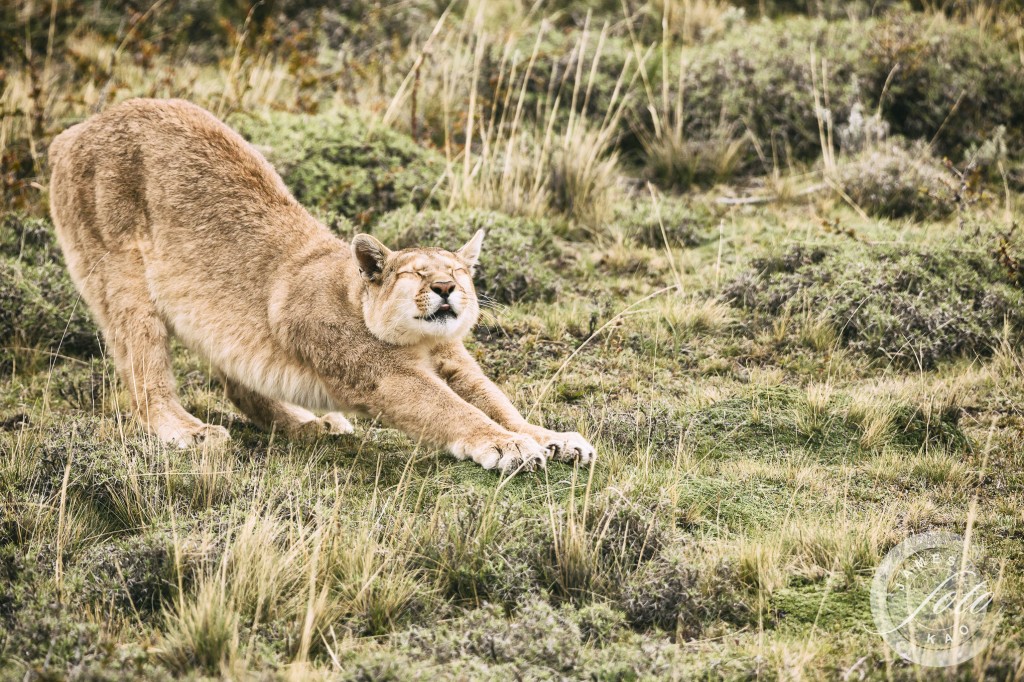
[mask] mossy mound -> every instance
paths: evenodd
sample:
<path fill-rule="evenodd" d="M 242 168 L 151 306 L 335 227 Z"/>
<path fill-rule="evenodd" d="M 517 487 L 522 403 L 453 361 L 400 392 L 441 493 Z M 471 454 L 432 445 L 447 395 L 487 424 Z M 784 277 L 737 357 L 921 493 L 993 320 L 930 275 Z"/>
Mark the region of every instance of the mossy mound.
<path fill-rule="evenodd" d="M 862 424 L 849 415 L 850 398 L 837 394 L 822 404 L 811 404 L 805 391 L 785 386 L 759 387 L 744 395 L 725 399 L 681 414 L 679 421 L 688 424 L 689 437 L 697 451 L 709 458 L 724 460 L 739 458 L 755 453 L 762 457 L 784 453 L 787 458 L 798 452 L 824 462 L 857 456 L 864 449 L 859 443 L 864 432 Z M 888 443 L 913 453 L 925 447 L 958 450 L 968 442 L 960 426 L 960 410 L 928 411 L 921 407 L 907 404 L 899 407 L 893 415 L 893 436 Z"/>
<path fill-rule="evenodd" d="M 383 126 L 369 122 L 348 111 L 309 116 L 274 112 L 265 116 L 237 115 L 230 117 L 227 122 L 266 154 L 300 202 L 312 209 L 340 214 L 361 226 L 372 224 L 381 214 L 406 206 L 420 208 L 438 206 L 440 193 L 439 184 L 444 171 L 444 163 L 440 156 L 418 145 L 410 138 Z"/>
<path fill-rule="evenodd" d="M 805 313 L 829 322 L 849 348 L 904 366 L 929 368 L 942 361 L 959 357 L 989 356 L 1003 338 L 1005 324 L 1014 336 L 1024 331 L 1024 296 L 990 254 L 980 250 L 950 246 L 850 245 L 843 249 L 797 245 L 777 256 L 755 261 L 753 270 L 742 275 L 726 287 L 726 294 L 735 306 L 763 313 L 765 322 L 787 312 Z"/>
<path fill-rule="evenodd" d="M 468 241 L 478 229 L 486 231 L 481 258 L 476 270 L 475 279 L 478 294 L 504 304 L 522 301 L 552 301 L 562 286 L 556 270 L 564 264 L 562 255 L 552 239 L 552 225 L 543 221 L 511 217 L 497 212 L 475 210 L 414 212 L 408 209 L 385 215 L 374 229 L 374 233 L 388 246 L 394 249 L 427 246 L 456 250 Z"/>
<path fill-rule="evenodd" d="M 921 147 L 909 149 L 897 141 L 861 152 L 838 163 L 835 179 L 841 189 L 856 205 L 872 215 L 891 218 L 913 218 L 917 220 L 946 217 L 955 211 L 955 190 L 951 176 L 927 150 Z"/>

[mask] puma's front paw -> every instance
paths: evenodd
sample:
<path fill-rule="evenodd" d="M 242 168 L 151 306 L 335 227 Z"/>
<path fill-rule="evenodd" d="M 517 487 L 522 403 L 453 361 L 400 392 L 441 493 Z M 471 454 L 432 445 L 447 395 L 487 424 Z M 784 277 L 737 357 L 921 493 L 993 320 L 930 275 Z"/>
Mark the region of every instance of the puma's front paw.
<path fill-rule="evenodd" d="M 511 473 L 517 471 L 534 471 L 538 466 L 545 467 L 547 452 L 535 439 L 519 434 L 509 434 L 504 436 L 484 437 L 456 443 L 451 448 L 451 452 L 459 459 L 471 459 L 486 469 L 498 468 L 505 473 Z"/>
<path fill-rule="evenodd" d="M 539 429 L 532 435 L 547 451 L 550 457 L 556 461 L 569 462 L 578 462 L 582 464 L 588 464 L 597 456 L 594 448 L 579 432 L 556 432 L 545 429 Z"/>

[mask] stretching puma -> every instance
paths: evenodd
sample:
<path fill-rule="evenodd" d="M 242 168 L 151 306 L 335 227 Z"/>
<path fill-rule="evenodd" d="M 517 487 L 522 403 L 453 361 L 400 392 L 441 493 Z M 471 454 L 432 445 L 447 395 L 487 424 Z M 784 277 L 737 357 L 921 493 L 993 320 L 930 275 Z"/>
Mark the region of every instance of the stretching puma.
<path fill-rule="evenodd" d="M 352 427 L 338 411 L 376 417 L 427 443 L 447 448 L 454 456 L 506 471 L 543 465 L 547 457 L 589 462 L 595 449 L 578 433 L 559 433 L 528 423 L 500 390 L 486 378 L 461 341 L 478 319 L 479 308 L 471 277 L 484 237 L 481 230 L 456 253 L 430 247 L 392 251 L 370 235 L 357 235 L 350 245 L 335 237 L 296 202 L 270 164 L 242 138 L 208 112 L 185 101 L 129 100 L 66 130 L 51 143 L 51 211 L 71 275 L 100 326 L 138 418 L 162 442 L 183 446 L 231 438 L 225 428 L 203 423 L 184 409 L 177 398 L 168 344 L 172 333 L 213 365 L 235 405 L 261 427 L 293 433 L 306 431 L 349 432 Z"/>

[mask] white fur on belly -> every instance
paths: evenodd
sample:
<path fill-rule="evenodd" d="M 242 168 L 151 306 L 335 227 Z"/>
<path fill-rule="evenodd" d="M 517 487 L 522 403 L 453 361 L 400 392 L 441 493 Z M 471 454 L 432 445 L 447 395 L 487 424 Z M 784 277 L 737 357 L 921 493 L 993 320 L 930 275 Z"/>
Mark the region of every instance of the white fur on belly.
<path fill-rule="evenodd" d="M 340 410 L 344 408 L 333 401 L 325 387 L 313 371 L 288 357 L 287 353 L 279 349 L 267 329 L 253 328 L 243 329 L 224 320 L 218 321 L 196 320 L 192 307 L 178 309 L 164 304 L 161 312 L 176 336 L 187 346 L 209 361 L 214 368 L 250 389 L 272 398 L 318 411 Z"/>

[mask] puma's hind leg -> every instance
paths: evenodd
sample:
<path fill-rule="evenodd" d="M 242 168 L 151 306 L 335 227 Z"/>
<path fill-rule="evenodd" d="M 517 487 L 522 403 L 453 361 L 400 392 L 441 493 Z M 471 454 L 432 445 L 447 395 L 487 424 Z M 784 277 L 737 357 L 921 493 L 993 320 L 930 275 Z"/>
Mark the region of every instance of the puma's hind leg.
<path fill-rule="evenodd" d="M 322 418 L 303 408 L 270 398 L 250 389 L 227 377 L 223 377 L 228 397 L 246 416 L 258 426 L 267 431 L 281 431 L 291 436 L 314 436 L 323 434 L 340 435 L 353 433 L 354 429 L 344 416 L 337 412 L 327 413 Z"/>
<path fill-rule="evenodd" d="M 147 287 L 141 255 L 134 248 L 116 252 L 108 252 L 90 264 L 88 271 L 75 271 L 82 260 L 69 258 L 83 297 L 96 316 L 120 377 L 129 392 L 132 412 L 148 431 L 164 443 L 183 447 L 229 440 L 230 436 L 224 427 L 204 423 L 185 410 L 178 399 L 170 354 L 168 329 L 158 314 Z"/>

